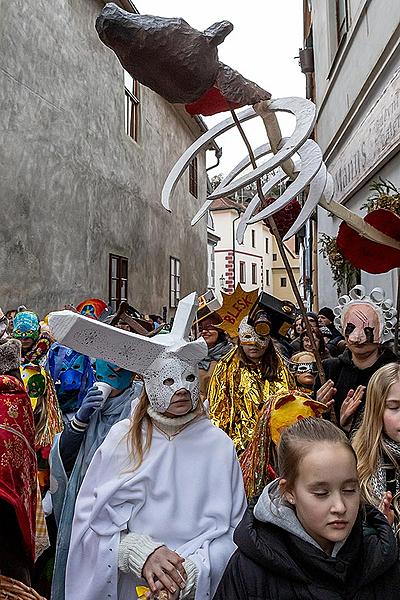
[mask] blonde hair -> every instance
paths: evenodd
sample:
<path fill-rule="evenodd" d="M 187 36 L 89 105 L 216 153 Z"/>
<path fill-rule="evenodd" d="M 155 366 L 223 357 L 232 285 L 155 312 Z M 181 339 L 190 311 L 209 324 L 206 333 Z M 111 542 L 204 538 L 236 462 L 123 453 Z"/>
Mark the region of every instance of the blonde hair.
<path fill-rule="evenodd" d="M 153 424 L 147 412 L 150 403 L 146 392 L 144 388 L 133 414 L 132 421 L 128 434 L 131 448 L 130 457 L 133 463 L 133 469 L 135 470 L 139 468 L 143 462 L 144 457 L 151 445 L 153 430 Z M 146 423 L 146 436 L 144 445 L 143 447 L 142 433 L 144 423 Z"/>
<path fill-rule="evenodd" d="M 356 456 L 350 442 L 344 432 L 327 420 L 318 418 L 310 417 L 311 418 L 300 419 L 292 425 L 285 429 L 282 433 L 278 449 L 278 468 L 280 477 L 286 480 L 286 487 L 290 489 L 294 484 L 299 472 L 300 463 L 306 455 L 318 442 L 323 443 L 340 444 L 349 451 L 356 461 Z"/>
<path fill-rule="evenodd" d="M 377 498 L 372 489 L 371 482 L 372 477 L 378 469 L 380 456 L 386 455 L 397 469 L 397 463 L 386 443 L 383 434 L 383 416 L 387 399 L 391 386 L 400 380 L 400 365 L 396 363 L 389 363 L 375 372 L 371 378 L 367 390 L 365 408 L 362 422 L 351 443 L 358 457 L 358 471 L 362 496 L 365 501 L 376 506 L 381 501 Z"/>
<path fill-rule="evenodd" d="M 302 363 L 315 362 L 315 357 L 313 353 L 308 351 L 302 351 L 295 354 L 290 358 L 290 362 L 295 363 Z"/>

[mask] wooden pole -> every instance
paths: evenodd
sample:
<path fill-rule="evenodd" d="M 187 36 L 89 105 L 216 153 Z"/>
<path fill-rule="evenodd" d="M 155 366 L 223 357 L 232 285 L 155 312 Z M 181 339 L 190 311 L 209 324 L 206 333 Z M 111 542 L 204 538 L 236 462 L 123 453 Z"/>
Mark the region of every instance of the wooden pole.
<path fill-rule="evenodd" d="M 325 383 L 326 380 L 321 358 L 315 342 L 311 326 L 306 315 L 306 310 L 297 285 L 286 251 L 285 247 L 273 217 L 267 219 L 272 232 L 276 239 L 279 250 L 289 278 L 293 292 L 297 302 L 304 321 L 306 330 L 312 346 L 316 361 L 321 384 Z M 246 146 L 253 169 L 257 168 L 256 160 L 251 145 L 235 112 L 232 109 L 231 114 Z M 257 187 L 257 191 L 261 204 L 265 204 L 265 200 L 260 179 L 257 179 L 256 183 Z M 277 120 L 275 117 L 276 123 L 273 123 L 276 131 L 276 126 Z M 290 169 L 290 165 L 286 164 L 286 168 Z"/>

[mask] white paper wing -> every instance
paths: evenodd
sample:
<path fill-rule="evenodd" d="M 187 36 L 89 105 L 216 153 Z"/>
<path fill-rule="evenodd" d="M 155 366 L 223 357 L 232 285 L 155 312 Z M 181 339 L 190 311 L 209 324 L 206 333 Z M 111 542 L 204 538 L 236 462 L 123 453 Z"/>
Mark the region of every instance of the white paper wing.
<path fill-rule="evenodd" d="M 90 357 L 102 359 L 115 364 L 120 367 L 140 374 L 144 372 L 165 348 L 162 337 L 158 338 L 148 338 L 116 328 L 70 311 L 58 311 L 50 314 L 48 321 L 50 330 L 55 339 L 64 345 Z"/>

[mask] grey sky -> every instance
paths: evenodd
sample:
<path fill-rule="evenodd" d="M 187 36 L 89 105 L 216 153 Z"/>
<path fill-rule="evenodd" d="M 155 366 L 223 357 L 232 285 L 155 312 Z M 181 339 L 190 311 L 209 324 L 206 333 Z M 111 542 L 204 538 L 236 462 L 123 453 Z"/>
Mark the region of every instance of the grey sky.
<path fill-rule="evenodd" d="M 216 21 L 227 19 L 233 23 L 234 29 L 219 47 L 219 57 L 224 62 L 271 93 L 273 97 L 296 96 L 304 96 L 305 86 L 305 79 L 295 58 L 302 43 L 302 0 L 271 0 L 243 2 L 234 2 L 230 0 L 205 0 L 201 3 L 179 0 L 136 0 L 135 4 L 142 14 L 154 14 L 162 16 L 177 16 L 182 17 L 198 30 L 203 30 Z M 246 153 L 242 140 L 236 131 L 232 131 L 216 139 L 223 148 L 223 155 L 220 166 L 215 170 L 209 172 L 210 176 L 222 172 L 226 174 Z M 266 136 L 261 119 L 255 119 L 244 127 L 253 145 L 259 145 L 266 142 Z M 294 124 L 291 117 L 281 117 L 280 121 L 284 135 L 291 133 Z M 210 127 L 227 117 L 230 113 L 221 113 L 205 120 Z M 216 161 L 209 152 L 209 164 Z"/>

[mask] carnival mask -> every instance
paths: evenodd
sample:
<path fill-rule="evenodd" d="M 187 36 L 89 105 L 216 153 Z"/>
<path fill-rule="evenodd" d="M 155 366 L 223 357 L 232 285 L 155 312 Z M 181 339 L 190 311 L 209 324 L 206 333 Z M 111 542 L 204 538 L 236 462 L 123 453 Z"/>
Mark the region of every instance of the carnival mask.
<path fill-rule="evenodd" d="M 81 387 L 84 374 L 84 363 L 85 357 L 79 354 L 71 357 L 71 360 L 66 359 L 64 361 L 59 374 L 59 389 L 61 392 L 70 392 L 79 390 Z"/>
<path fill-rule="evenodd" d="M 38 399 L 45 394 L 47 386 L 47 379 L 45 370 L 39 366 L 31 364 L 28 364 L 20 367 L 21 374 L 23 383 L 27 393 L 30 398 L 33 410 L 35 409 Z"/>
<path fill-rule="evenodd" d="M 299 363 L 289 362 L 289 370 L 294 374 L 299 374 L 310 373 L 314 374 L 318 372 L 316 362 L 307 362 Z"/>
<path fill-rule="evenodd" d="M 257 334 L 255 330 L 252 326 L 248 324 L 248 317 L 246 316 L 241 322 L 239 328 L 239 339 L 241 345 L 255 345 L 262 349 L 268 348 L 269 340 L 269 336 L 261 336 Z"/>
<path fill-rule="evenodd" d="M 173 395 L 180 390 L 184 389 L 190 393 L 192 402 L 192 409 L 196 408 L 199 398 L 199 375 L 197 366 L 175 357 L 168 357 L 168 352 L 156 359 L 149 369 L 143 373 L 144 385 L 151 405 L 157 412 L 162 413 L 166 412 L 171 402 Z"/>
<path fill-rule="evenodd" d="M 380 310 L 371 303 L 367 302 L 352 302 L 343 310 L 343 333 L 347 341 L 351 344 L 361 344 L 365 343 L 374 344 L 379 344 L 382 340 L 382 315 Z"/>
<path fill-rule="evenodd" d="M 285 429 L 299 420 L 311 417 L 318 417 L 326 411 L 326 405 L 322 403 L 315 401 L 308 397 L 302 395 L 296 391 L 291 392 L 281 391 L 269 399 L 272 400 L 270 418 L 270 432 L 272 440 L 278 446 L 282 433 Z"/>
<path fill-rule="evenodd" d="M 97 381 L 106 383 L 117 390 L 122 391 L 128 388 L 132 380 L 133 374 L 131 371 L 121 368 L 114 364 L 101 359 L 96 359 L 96 377 Z"/>
<path fill-rule="evenodd" d="M 95 319 L 99 319 L 100 317 L 107 307 L 106 303 L 102 300 L 95 298 L 91 298 L 85 300 L 76 306 L 76 310 L 81 314 L 89 318 Z"/>
<path fill-rule="evenodd" d="M 26 312 L 21 312 L 16 314 L 13 321 L 13 338 L 20 339 L 29 338 L 35 341 L 39 338 L 40 332 L 40 325 L 39 320 L 36 314 L 27 310 Z"/>

